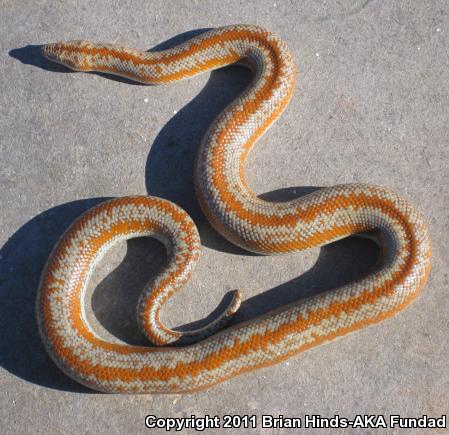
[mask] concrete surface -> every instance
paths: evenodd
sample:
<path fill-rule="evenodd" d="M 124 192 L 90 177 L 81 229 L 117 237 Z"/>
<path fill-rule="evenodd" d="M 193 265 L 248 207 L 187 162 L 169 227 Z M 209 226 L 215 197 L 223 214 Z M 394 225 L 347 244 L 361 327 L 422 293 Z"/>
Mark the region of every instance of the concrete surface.
<path fill-rule="evenodd" d="M 238 414 L 299 416 L 312 415 L 353 417 L 358 414 L 399 414 L 404 417 L 439 416 L 449 413 L 448 206 L 448 82 L 448 1 L 255 1 L 54 1 L 4 0 L 0 2 L 0 152 L 0 346 L 0 433 L 8 434 L 148 433 L 143 421 L 147 414 L 168 417 Z M 184 396 L 120 396 L 94 393 L 72 382 L 50 362 L 39 341 L 34 320 L 34 299 L 40 273 L 54 242 L 74 218 L 106 197 L 148 193 L 168 198 L 185 207 L 199 225 L 204 246 L 202 261 L 192 281 L 165 312 L 172 325 L 185 325 L 207 316 L 230 288 L 243 288 L 247 299 L 237 321 L 251 317 L 295 299 L 334 287 L 367 272 L 376 260 L 376 248 L 367 241 L 349 240 L 292 257 L 266 258 L 246 254 L 217 236 L 202 216 L 194 195 L 191 174 L 196 145 L 214 116 L 248 84 L 249 74 L 236 66 L 166 87 L 144 87 L 94 74 L 71 73 L 40 58 L 37 45 L 63 39 L 86 39 L 122 43 L 136 48 L 167 47 L 186 39 L 200 29 L 241 22 L 259 24 L 279 33 L 288 42 L 297 60 L 299 77 L 295 97 L 283 117 L 258 144 L 247 165 L 247 176 L 255 191 L 277 200 L 306 192 L 308 187 L 360 181 L 385 185 L 404 194 L 427 215 L 433 237 L 434 255 L 432 275 L 421 296 L 410 308 L 393 319 L 301 355 L 279 365 L 235 378 L 206 392 Z M 156 242 L 141 239 L 129 242 L 112 251 L 97 269 L 91 287 L 93 319 L 101 333 L 135 343 L 142 341 L 132 314 L 139 289 L 164 264 L 164 249 Z M 337 433 L 374 433 L 370 430 L 344 430 Z M 332 433 L 327 431 L 301 429 L 297 433 Z M 259 426 L 249 433 L 270 433 Z M 378 433 L 397 433 L 391 428 Z"/>

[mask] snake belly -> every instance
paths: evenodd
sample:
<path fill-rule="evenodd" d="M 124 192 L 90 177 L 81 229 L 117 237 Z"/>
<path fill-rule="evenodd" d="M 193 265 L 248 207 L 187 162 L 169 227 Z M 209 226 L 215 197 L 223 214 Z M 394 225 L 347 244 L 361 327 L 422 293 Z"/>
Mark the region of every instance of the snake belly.
<path fill-rule="evenodd" d="M 106 202 L 87 212 L 68 229 L 54 249 L 42 276 L 36 307 L 40 335 L 50 356 L 65 373 L 77 381 L 99 391 L 122 393 L 184 393 L 204 389 L 247 371 L 277 363 L 291 356 L 392 316 L 404 308 L 415 298 L 426 281 L 431 265 L 431 241 L 426 224 L 420 213 L 405 199 L 385 188 L 366 184 L 351 184 L 324 188 L 293 201 L 274 203 L 260 199 L 251 191 L 245 179 L 244 164 L 250 149 L 288 105 L 295 85 L 295 67 L 292 56 L 285 43 L 272 33 L 253 25 L 234 25 L 208 31 L 170 49 L 152 52 L 138 51 L 110 44 L 96 44 L 86 41 L 62 42 L 43 46 L 42 53 L 49 59 L 79 71 L 94 71 L 113 74 L 148 84 L 168 83 L 238 62 L 252 70 L 253 79 L 247 89 L 228 106 L 211 124 L 199 148 L 195 165 L 195 188 L 202 210 L 216 230 L 233 243 L 254 252 L 268 255 L 290 253 L 325 244 L 366 231 L 377 230 L 383 263 L 366 277 L 322 294 L 286 306 L 262 316 L 217 332 L 238 308 L 240 296 L 236 295 L 222 316 L 202 331 L 191 334 L 197 339 L 210 336 L 187 346 L 141 347 L 106 341 L 98 337 L 85 319 L 83 304 L 85 289 L 94 266 L 108 247 L 120 240 L 144 235 L 153 236 L 164 242 L 169 254 L 168 264 L 163 272 L 143 290 L 138 309 L 139 323 L 149 339 L 156 344 L 170 344 L 185 337 L 181 332 L 169 330 L 160 320 L 160 310 L 166 300 L 188 280 L 199 256 L 200 242 L 196 228 L 186 213 L 170 202 L 155 197 L 127 197 Z"/>

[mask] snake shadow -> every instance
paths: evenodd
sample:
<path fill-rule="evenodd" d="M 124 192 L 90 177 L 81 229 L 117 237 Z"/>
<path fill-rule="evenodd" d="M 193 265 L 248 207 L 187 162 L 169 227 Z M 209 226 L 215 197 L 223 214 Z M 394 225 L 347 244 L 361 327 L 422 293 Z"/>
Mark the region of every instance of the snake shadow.
<path fill-rule="evenodd" d="M 208 128 L 217 115 L 240 94 L 244 91 L 252 79 L 251 73 L 246 68 L 239 66 L 228 66 L 223 68 L 212 71 L 206 84 L 195 97 L 181 108 L 165 125 L 159 133 L 151 146 L 145 168 L 145 180 L 148 194 L 165 198 L 179 205 L 190 215 L 197 225 L 203 245 L 215 250 L 241 255 L 254 255 L 230 243 L 216 232 L 206 219 L 201 210 L 195 194 L 193 178 L 194 162 L 197 149 Z"/>
<path fill-rule="evenodd" d="M 7 371 L 27 381 L 51 388 L 87 394 L 92 391 L 74 382 L 57 369 L 45 352 L 38 336 L 34 313 L 36 292 L 42 270 L 53 246 L 71 222 L 88 209 L 108 198 L 93 198 L 60 205 L 43 212 L 29 221 L 13 234 L 0 250 L 0 362 Z M 245 89 L 251 79 L 250 73 L 242 67 L 228 67 L 212 72 L 204 88 L 171 119 L 160 132 L 151 147 L 146 164 L 145 175 L 146 186 L 149 194 L 166 198 L 182 206 L 193 218 L 198 226 L 203 244 L 209 248 L 238 255 L 252 255 L 228 242 L 214 231 L 201 212 L 193 189 L 193 167 L 195 152 L 210 123 L 220 111 Z M 128 240 L 126 253 L 120 264 L 97 285 L 92 294 L 92 321 L 98 321 L 105 330 L 120 339 L 131 344 L 147 344 L 138 328 L 134 313 L 139 293 L 146 282 L 157 274 L 165 264 L 166 256 L 163 246 L 157 240 L 145 239 Z M 321 248 L 318 259 L 312 268 L 300 276 L 244 301 L 232 323 L 237 324 L 294 301 L 331 289 L 367 274 L 375 264 L 379 254 L 377 246 L 366 239 L 348 238 Z M 54 72 L 73 73 L 70 69 L 51 63 L 42 57 L 38 44 L 9 51 L 11 56 L 21 61 Z M 260 197 L 272 201 L 290 200 L 314 191 L 317 187 L 296 187 L 265 193 Z M 184 33 L 156 46 L 152 50 L 168 49 L 208 29 L 202 29 Z M 213 319 L 228 301 L 229 295 L 225 295 L 221 304 L 207 318 L 179 326 L 181 330 L 199 327 Z M 125 79 L 104 75 L 109 79 L 120 82 L 136 84 Z"/>
<path fill-rule="evenodd" d="M 52 388 L 75 392 L 90 392 L 92 391 L 74 382 L 57 369 L 47 354 L 38 335 L 35 317 L 35 299 L 41 273 L 48 257 L 54 245 L 69 225 L 84 212 L 107 198 L 95 198 L 71 202 L 51 208 L 36 216 L 25 224 L 14 233 L 0 250 L 0 362 L 3 368 L 15 375 L 29 382 Z"/>

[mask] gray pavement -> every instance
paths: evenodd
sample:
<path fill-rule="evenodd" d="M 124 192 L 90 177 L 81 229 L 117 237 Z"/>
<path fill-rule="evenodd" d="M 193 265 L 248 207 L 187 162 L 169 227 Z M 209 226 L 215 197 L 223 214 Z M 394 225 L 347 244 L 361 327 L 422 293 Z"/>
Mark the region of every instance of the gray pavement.
<path fill-rule="evenodd" d="M 313 414 L 352 418 L 358 414 L 399 414 L 404 417 L 439 416 L 449 413 L 448 206 L 449 149 L 448 70 L 449 25 L 447 1 L 411 1 L 349 0 L 344 2 L 306 1 L 86 1 L 0 0 L 0 360 L 0 434 L 147 433 L 144 416 L 176 417 L 235 414 L 302 417 Z M 181 326 L 208 316 L 229 289 L 243 288 L 246 299 L 237 322 L 299 298 L 331 288 L 365 274 L 376 261 L 377 249 L 368 241 L 352 239 L 294 256 L 273 258 L 250 255 L 230 245 L 213 231 L 200 212 L 193 190 L 192 171 L 195 148 L 214 116 L 249 83 L 249 74 L 237 66 L 164 87 L 145 87 L 95 74 L 71 73 L 40 58 L 37 45 L 63 39 L 89 39 L 147 49 L 161 43 L 164 48 L 186 39 L 198 30 L 233 23 L 256 23 L 280 34 L 288 43 L 299 67 L 295 97 L 283 116 L 260 142 L 247 164 L 247 178 L 255 191 L 275 200 L 307 193 L 308 187 L 354 182 L 376 183 L 395 189 L 416 204 L 427 216 L 433 239 L 433 270 L 422 294 L 412 306 L 391 320 L 305 353 L 276 366 L 246 374 L 201 393 L 190 395 L 126 396 L 97 394 L 72 382 L 53 365 L 39 342 L 34 321 L 34 299 L 40 273 L 54 242 L 74 218 L 106 197 L 148 193 L 170 199 L 184 207 L 198 223 L 203 243 L 203 257 L 192 281 L 165 311 L 168 323 Z M 111 251 L 96 270 L 90 288 L 92 320 L 100 334 L 134 343 L 142 343 L 132 311 L 141 287 L 162 265 L 166 256 L 161 245 L 151 240 L 133 240 Z M 257 427 L 245 433 L 276 433 L 261 427 L 260 419 Z M 336 433 L 373 433 L 373 430 L 343 429 Z M 302 428 L 296 433 L 334 433 Z M 378 433 L 397 433 L 392 428 Z"/>

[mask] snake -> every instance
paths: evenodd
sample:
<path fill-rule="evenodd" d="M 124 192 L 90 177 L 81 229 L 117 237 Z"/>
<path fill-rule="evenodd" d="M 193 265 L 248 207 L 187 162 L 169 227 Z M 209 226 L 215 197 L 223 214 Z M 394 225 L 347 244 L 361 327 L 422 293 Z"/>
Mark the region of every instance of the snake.
<path fill-rule="evenodd" d="M 53 249 L 43 271 L 37 293 L 36 315 L 39 334 L 50 357 L 64 373 L 79 383 L 98 391 L 112 393 L 189 393 L 206 389 L 243 373 L 280 362 L 290 357 L 391 317 L 406 307 L 416 298 L 427 279 L 431 266 L 431 239 L 424 216 L 408 201 L 388 188 L 363 183 L 345 184 L 321 188 L 307 195 L 284 202 L 270 202 L 258 196 L 251 190 L 245 177 L 245 160 L 256 142 L 280 116 L 290 101 L 296 84 L 296 69 L 291 51 L 279 36 L 256 25 L 231 25 L 205 31 L 173 47 L 157 51 L 140 51 L 113 44 L 100 44 L 82 40 L 46 44 L 40 49 L 46 58 L 76 71 L 90 71 L 111 74 L 149 85 L 167 84 L 232 64 L 248 68 L 252 75 L 251 83 L 212 122 L 198 147 L 194 165 L 195 192 L 202 210 L 211 224 L 222 236 L 245 250 L 262 255 L 289 254 L 324 245 L 351 236 L 372 236 L 379 247 L 379 263 L 365 276 L 335 288 L 275 309 L 241 323 L 232 322 L 241 300 L 241 292 L 235 292 L 230 303 L 214 321 L 199 330 L 183 332 L 171 329 L 160 319 L 163 306 L 190 278 L 200 256 L 201 242 L 195 224 L 185 211 L 169 201 L 152 196 L 130 196 L 108 200 L 87 211 L 71 224 Z M 166 245 L 167 262 L 163 270 L 144 286 L 136 308 L 139 327 L 154 345 L 140 346 L 101 337 L 87 321 L 85 310 L 85 294 L 91 274 L 105 252 L 115 244 L 134 237 L 154 237 Z"/>

